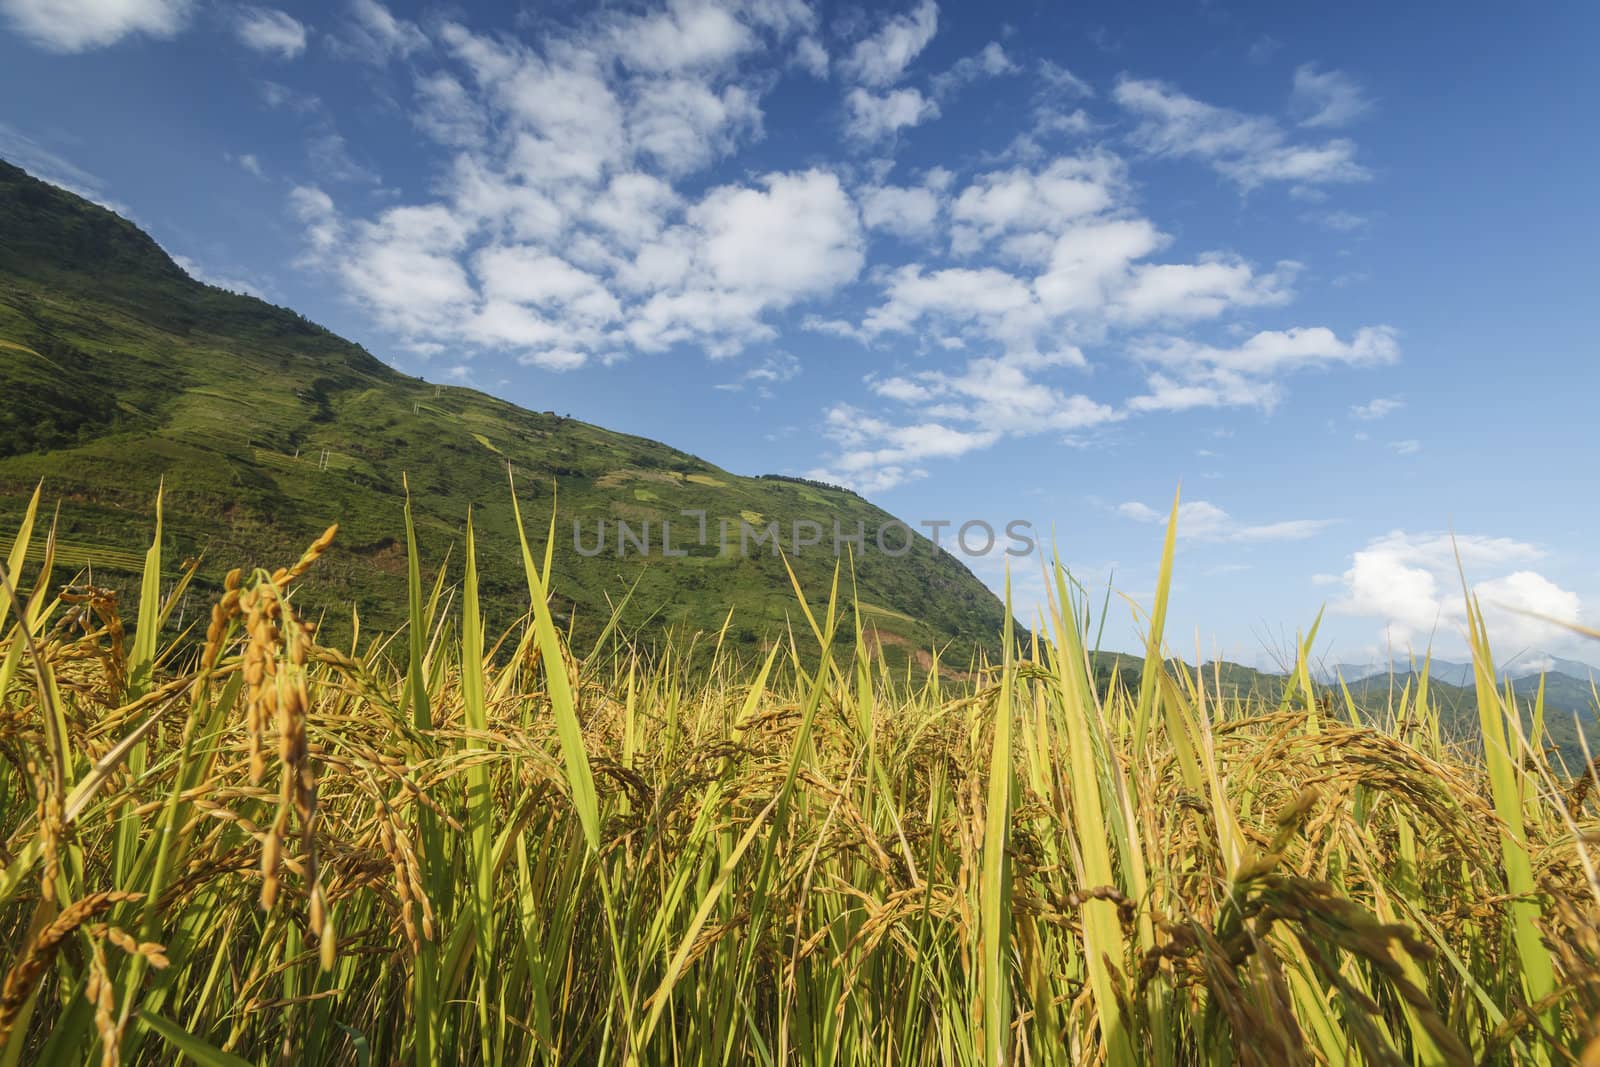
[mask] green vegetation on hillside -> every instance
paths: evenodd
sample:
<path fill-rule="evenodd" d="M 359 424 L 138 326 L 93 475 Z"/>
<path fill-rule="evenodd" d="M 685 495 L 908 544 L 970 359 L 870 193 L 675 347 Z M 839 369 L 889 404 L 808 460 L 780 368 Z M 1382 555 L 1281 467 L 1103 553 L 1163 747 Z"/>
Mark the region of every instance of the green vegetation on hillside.
<path fill-rule="evenodd" d="M 396 536 L 409 478 L 418 535 L 431 560 L 460 553 L 469 505 L 483 540 L 484 600 L 492 625 L 509 625 L 527 606 L 519 580 L 506 480 L 512 471 L 529 522 L 546 522 L 557 495 L 562 528 L 555 555 L 560 620 L 593 637 L 631 587 L 623 622 L 641 630 L 716 633 L 733 610 L 729 642 L 752 655 L 783 630 L 792 614 L 789 579 L 769 544 L 738 558 L 740 516 L 776 524 L 789 546 L 796 521 L 820 523 L 825 544 L 791 556 L 797 575 L 811 587 L 825 584 L 834 566 L 833 529 L 872 540 L 892 517 L 848 491 L 800 480 L 740 477 L 672 448 L 548 413 L 532 413 L 474 391 L 411 379 L 291 311 L 193 282 L 144 232 L 115 215 L 0 162 L 0 500 L 0 521 L 14 521 L 41 480 L 48 501 L 61 500 L 60 537 L 100 570 L 126 568 L 165 480 L 168 556 L 204 555 L 196 590 L 217 592 L 224 561 L 278 559 L 337 520 L 341 545 L 314 593 L 334 632 L 348 632 L 352 606 L 367 630 L 394 630 L 405 618 L 404 553 Z M 1002 605 L 956 558 L 921 539 L 903 559 L 872 549 L 856 554 L 854 573 L 860 602 L 883 608 L 871 620 L 893 660 L 914 649 L 943 648 L 961 666 L 999 631 Z M 601 522 L 650 523 L 652 553 L 617 559 L 614 528 L 605 554 L 586 560 L 573 550 L 573 523 L 591 546 Z M 681 511 L 706 512 L 709 543 L 670 560 L 659 551 L 662 521 L 671 522 L 675 547 L 698 525 Z M 718 550 L 718 517 L 732 521 L 728 554 Z M 891 528 L 885 541 L 897 549 L 904 533 Z M 124 586 L 126 572 L 103 583 Z"/>

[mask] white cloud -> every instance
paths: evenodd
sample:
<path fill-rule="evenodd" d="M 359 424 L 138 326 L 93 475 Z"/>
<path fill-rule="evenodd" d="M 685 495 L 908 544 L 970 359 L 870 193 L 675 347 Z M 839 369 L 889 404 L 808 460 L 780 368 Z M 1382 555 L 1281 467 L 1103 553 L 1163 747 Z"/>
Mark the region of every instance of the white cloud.
<path fill-rule="evenodd" d="M 1305 64 L 1296 69 L 1290 108 L 1302 127 L 1335 127 L 1347 125 L 1367 113 L 1373 106 L 1360 87 L 1348 74 L 1335 70 L 1319 72 L 1313 64 Z"/>
<path fill-rule="evenodd" d="M 927 370 L 909 378 L 897 377 L 872 382 L 873 391 L 886 398 L 919 404 L 925 413 L 948 420 L 974 424 L 987 432 L 1025 434 L 1057 431 L 1068 434 L 1098 427 L 1123 418 L 1115 409 L 1081 394 L 1068 394 L 1035 378 L 1039 369 L 1001 358 L 983 357 L 970 360 L 960 374 Z"/>
<path fill-rule="evenodd" d="M 1496 575 L 1471 586 L 1483 609 L 1491 641 L 1498 655 L 1509 656 L 1529 648 L 1569 647 L 1574 639 L 1570 631 L 1526 613 L 1546 616 L 1569 623 L 1584 623 L 1585 609 L 1580 597 L 1526 566 L 1545 555 L 1536 545 L 1515 540 L 1474 535 L 1412 534 L 1398 530 L 1374 540 L 1351 556 L 1351 565 L 1340 578 L 1346 595 L 1331 605 L 1339 613 L 1381 620 L 1383 641 L 1399 650 L 1413 648 L 1420 652 L 1437 630 L 1459 648 L 1467 619 L 1456 555 L 1470 580 L 1487 571 Z"/>
<path fill-rule="evenodd" d="M 965 431 L 936 422 L 894 425 L 843 403 L 828 410 L 823 431 L 844 449 L 827 467 L 808 471 L 808 476 L 869 492 L 881 491 L 926 475 L 926 471 L 916 464 L 931 458 L 953 458 L 993 445 L 1000 435 L 994 431 Z"/>
<path fill-rule="evenodd" d="M 191 0 L 0 0 L 0 11 L 19 34 L 46 50 L 68 53 L 81 52 L 110 45 L 131 35 L 142 34 L 157 38 L 175 37 L 186 25 L 193 6 Z"/>
<path fill-rule="evenodd" d="M 599 278 L 541 249 L 524 245 L 493 245 L 480 250 L 473 258 L 473 270 L 479 281 L 479 291 L 486 302 L 504 301 L 547 309 L 559 309 L 577 319 L 602 324 L 614 321 L 621 315 L 621 305 Z"/>
<path fill-rule="evenodd" d="M 800 39 L 796 44 L 793 56 L 793 62 L 812 76 L 819 79 L 824 79 L 828 76 L 829 62 L 829 55 L 823 44 L 817 38 L 808 35 Z"/>
<path fill-rule="evenodd" d="M 246 46 L 258 52 L 287 60 L 295 58 L 305 51 L 308 32 L 302 23 L 283 11 L 255 6 L 245 6 L 238 10 L 234 24 L 235 33 Z"/>
<path fill-rule="evenodd" d="M 186 273 L 192 278 L 203 283 L 232 292 L 260 298 L 266 296 L 261 288 L 247 280 L 236 277 L 213 273 L 189 257 L 173 253 L 171 259 Z"/>
<path fill-rule="evenodd" d="M 1474 590 L 1484 610 L 1486 625 L 1493 640 L 1501 651 L 1511 654 L 1524 648 L 1551 645 L 1569 647 L 1575 642 L 1572 631 L 1547 620 L 1576 624 L 1586 619 L 1581 599 L 1576 593 L 1561 588 L 1537 572 L 1522 570 L 1477 584 Z"/>
<path fill-rule="evenodd" d="M 699 81 L 683 78 L 663 79 L 635 101 L 628 114 L 635 149 L 672 175 L 690 173 L 729 153 L 744 135 L 761 131 L 761 113 L 751 93 L 742 86 L 730 85 L 718 92 Z"/>
<path fill-rule="evenodd" d="M 1360 328 L 1349 341 L 1343 341 L 1328 328 L 1316 327 L 1259 332 L 1237 347 L 1228 349 L 1205 345 L 1183 338 L 1151 339 L 1131 347 L 1136 358 L 1157 369 L 1148 375 L 1148 392 L 1128 402 L 1134 411 L 1176 411 L 1212 407 L 1251 406 L 1271 409 L 1282 396 L 1275 378 L 1300 370 L 1338 365 L 1380 365 L 1398 360 L 1399 351 L 1394 332 L 1386 326 Z"/>
<path fill-rule="evenodd" d="M 743 62 L 748 55 L 815 34 L 815 13 L 799 0 L 765 0 L 737 5 L 684 0 L 641 14 L 602 10 L 524 40 L 478 34 L 455 22 L 440 22 L 432 40 L 372 0 L 356 0 L 342 49 L 374 63 L 409 54 L 416 127 L 452 154 L 430 198 L 365 219 L 341 218 L 326 197 L 300 192 L 293 203 L 316 260 L 409 349 L 422 355 L 441 349 L 499 348 L 532 365 L 561 369 L 689 344 L 723 357 L 775 334 L 767 316 L 853 280 L 865 260 L 858 209 L 834 174 L 824 169 L 759 175 L 685 195 L 675 186 L 762 135 L 761 96 L 773 82 Z M 330 150 L 321 169 L 330 180 L 340 177 Z"/>
<path fill-rule="evenodd" d="M 559 213 L 545 219 L 513 189 L 482 184 L 467 188 L 464 204 L 392 208 L 371 222 L 344 225 L 320 190 L 296 190 L 293 206 L 326 264 L 383 325 L 410 340 L 510 350 L 538 365 L 574 365 L 579 353 L 612 358 L 629 350 L 657 351 L 682 343 L 700 343 L 711 355 L 729 355 L 774 333 L 763 316 L 850 281 L 862 268 L 864 244 L 855 207 L 833 174 L 815 171 L 762 176 L 751 186 L 720 186 L 683 209 L 676 223 L 648 234 L 649 206 L 668 208 L 676 202 L 668 187 L 641 176 L 622 176 L 593 204 L 597 223 L 637 250 L 629 261 L 596 241 L 599 268 L 585 271 L 572 257 L 582 242 L 553 246 L 566 227 Z M 529 239 L 477 244 L 493 227 L 507 225 Z"/>
<path fill-rule="evenodd" d="M 867 313 L 860 326 L 866 337 L 874 338 L 887 333 L 914 334 L 930 321 L 938 327 L 973 332 L 976 337 L 996 343 L 1011 355 L 1026 357 L 1037 355 L 1049 318 L 1025 280 L 996 268 L 951 268 L 927 272 L 916 264 L 891 271 L 885 285 L 885 301 Z M 1081 362 L 1081 355 L 1076 355 L 1071 362 Z"/>
<path fill-rule="evenodd" d="M 450 146 L 469 147 L 481 144 L 486 134 L 487 116 L 480 104 L 453 75 L 444 70 L 421 75 L 416 82 L 417 111 L 413 117 L 417 128 L 441 144 Z"/>
<path fill-rule="evenodd" d="M 300 93 L 279 83 L 269 80 L 264 80 L 258 83 L 258 90 L 262 100 L 269 108 L 287 110 L 304 114 L 313 114 L 322 110 L 322 100 L 314 94 Z"/>
<path fill-rule="evenodd" d="M 331 119 L 325 118 L 315 124 L 305 143 L 307 159 L 318 174 L 327 181 L 365 183 L 373 185 L 381 184 L 381 178 L 376 172 L 355 160 L 344 137 L 333 125 Z"/>
<path fill-rule="evenodd" d="M 827 430 L 840 449 L 815 476 L 870 492 L 887 489 L 927 473 L 920 464 L 928 460 L 953 458 L 993 446 L 1005 437 L 1055 433 L 1067 441 L 1121 420 L 1124 414 L 1081 393 L 1069 393 L 1040 377 L 1051 369 L 1082 361 L 1075 348 L 1048 359 L 1041 357 L 981 357 L 969 359 L 959 372 L 931 370 L 886 378 L 868 376 L 868 386 L 875 395 L 906 410 L 899 422 L 868 415 L 847 404 L 831 410 Z"/>
<path fill-rule="evenodd" d="M 1017 73 L 1020 69 L 1010 58 L 998 42 L 991 42 L 976 54 L 961 58 L 946 71 L 933 76 L 929 81 L 934 97 L 942 99 L 979 80 Z"/>
<path fill-rule="evenodd" d="M 713 387 L 721 391 L 739 392 L 749 387 L 761 398 L 770 399 L 776 395 L 776 387 L 792 380 L 801 373 L 801 363 L 794 355 L 783 351 L 772 351 L 753 366 L 745 370 L 736 380 L 719 384 Z"/>
<path fill-rule="evenodd" d="M 1414 455 L 1420 452 L 1422 447 L 1421 442 L 1415 439 L 1408 439 L 1391 442 L 1390 447 L 1396 454 L 1404 456 Z"/>
<path fill-rule="evenodd" d="M 1071 97 L 1094 97 L 1094 91 L 1088 83 L 1066 68 L 1047 59 L 1039 63 L 1039 74 L 1048 87 L 1059 94 Z"/>
<path fill-rule="evenodd" d="M 1246 263 L 1236 258 L 1213 255 L 1193 264 L 1141 264 L 1131 270 L 1127 285 L 1115 294 L 1109 311 L 1114 317 L 1134 323 L 1163 319 L 1197 319 L 1214 317 L 1231 307 L 1251 307 L 1286 303 L 1290 295 L 1288 284 L 1295 272 L 1295 264 L 1280 264 L 1277 270 L 1260 276 Z"/>
<path fill-rule="evenodd" d="M 899 130 L 914 127 L 939 116 L 939 106 L 916 89 L 906 88 L 876 93 L 857 87 L 847 94 L 845 100 L 846 111 L 845 130 L 849 137 L 867 145 L 894 136 Z"/>
<path fill-rule="evenodd" d="M 952 208 L 952 251 L 967 256 L 990 244 L 1025 234 L 1035 240 L 1010 243 L 1011 258 L 1039 258 L 1048 248 L 1048 236 L 1065 228 L 1072 220 L 1108 209 L 1119 195 L 1126 176 L 1119 162 L 1105 154 L 1058 158 L 1042 169 L 1017 168 L 980 174 L 957 196 Z"/>
<path fill-rule="evenodd" d="M 348 256 L 340 263 L 340 272 L 352 291 L 392 329 L 407 335 L 428 335 L 470 308 L 474 299 L 474 290 L 457 256 L 467 245 L 470 229 L 444 207 L 433 205 L 396 207 L 386 211 L 374 221 L 356 225 Z"/>
<path fill-rule="evenodd" d="M 861 197 L 863 220 L 868 228 L 884 230 L 908 239 L 929 237 L 934 231 L 940 208 L 938 195 L 925 188 L 885 186 L 875 186 L 863 191 Z"/>
<path fill-rule="evenodd" d="M 257 85 L 262 100 L 268 107 L 296 114 L 303 123 L 303 142 L 307 162 L 320 180 L 330 182 L 348 182 L 381 185 L 383 180 L 375 171 L 357 161 L 352 154 L 348 142 L 339 129 L 332 112 L 318 96 L 298 91 L 276 82 L 264 80 Z"/>
<path fill-rule="evenodd" d="M 771 172 L 741 168 L 738 154 L 766 136 L 763 102 L 781 77 L 829 74 L 815 12 L 799 0 L 670 0 L 642 11 L 608 6 L 526 28 L 523 37 L 479 33 L 446 18 L 427 22 L 427 33 L 372 0 L 348 0 L 351 16 L 333 49 L 381 64 L 405 57 L 391 74 L 411 84 L 398 98 L 441 161 L 408 199 L 344 215 L 325 192 L 335 180 L 377 179 L 356 162 L 320 101 L 280 87 L 262 90 L 276 106 L 302 111 L 320 185 L 296 188 L 289 205 L 305 230 L 308 256 L 407 351 L 465 366 L 483 349 L 556 371 L 686 347 L 717 360 L 753 350 L 768 361 L 720 375 L 726 389 L 774 390 L 797 364 L 772 360 L 787 321 L 868 345 L 916 349 L 923 361 L 866 375 L 859 403 L 880 409 L 830 419 L 827 469 L 857 487 L 885 487 L 1011 437 L 1048 434 L 1069 445 L 1093 444 L 1139 413 L 1237 405 L 1272 407 L 1290 375 L 1307 368 L 1383 364 L 1397 354 L 1392 331 L 1375 326 L 1343 338 L 1318 327 L 1242 334 L 1228 315 L 1288 302 L 1301 267 L 1290 261 L 1258 266 L 1223 248 L 1169 254 L 1175 242 L 1144 214 L 1126 160 L 1107 144 L 1062 153 L 1057 142 L 1095 131 L 1087 112 L 1062 110 L 1094 93 L 1069 71 L 1047 64 L 1020 120 L 1029 132 L 998 156 L 961 155 L 962 179 L 940 167 L 897 177 L 892 157 Z M 1017 67 L 996 42 L 914 89 L 905 77 L 937 29 L 937 7 L 925 1 L 844 36 L 831 61 L 855 144 L 882 143 L 938 114 L 937 95 Z M 1292 174 L 1299 189 L 1320 178 L 1291 159 L 1300 150 L 1276 123 L 1206 106 L 1155 83 L 1123 82 L 1119 102 L 1141 84 L 1158 99 L 1136 135 L 1149 152 L 1197 155 L 1223 171 Z M 1124 375 L 1090 376 L 1086 348 L 1129 353 L 1149 386 L 1136 396 L 1108 394 Z M 913 243 L 911 259 L 868 261 L 867 233 L 892 234 Z M 1183 335 L 1193 323 L 1215 320 L 1218 344 Z"/>
<path fill-rule="evenodd" d="M 723 186 L 713 190 L 687 213 L 687 222 L 698 231 L 699 254 L 711 285 L 724 290 L 755 292 L 774 306 L 784 306 L 801 296 L 829 291 L 858 275 L 863 263 L 863 245 L 856 208 L 834 175 L 818 169 L 800 173 L 767 175 L 757 183 L 765 188 Z"/>
<path fill-rule="evenodd" d="M 847 79 L 874 87 L 885 87 L 897 82 L 910 64 L 930 42 L 937 30 L 938 8 L 934 0 L 921 0 L 914 9 L 888 18 L 875 33 L 859 41 L 839 63 L 840 71 Z"/>
<path fill-rule="evenodd" d="M 1264 273 L 1235 256 L 1210 252 L 1191 262 L 1149 262 L 1170 240 L 1149 221 L 1131 212 L 1125 166 L 1113 156 L 1100 152 L 977 174 L 953 196 L 905 187 L 867 186 L 861 193 L 866 223 L 927 239 L 948 215 L 952 254 L 974 265 L 932 267 L 919 262 L 879 269 L 873 278 L 883 295 L 856 323 L 812 317 L 807 328 L 873 345 L 894 336 L 915 338 L 926 351 L 966 351 L 959 366 L 868 377 L 868 389 L 881 401 L 906 408 L 898 420 L 873 422 L 881 439 L 906 427 L 931 426 L 961 430 L 966 451 L 996 443 L 1008 435 L 1058 434 L 1075 443 L 1136 413 L 1241 404 L 1269 407 L 1279 398 L 1278 378 L 1303 367 L 1381 362 L 1394 358 L 1393 337 L 1384 329 L 1365 330 L 1347 342 L 1319 328 L 1262 333 L 1233 349 L 1212 348 L 1175 335 L 1143 336 L 1132 348 L 1149 370 L 1149 391 L 1118 407 L 1050 379 L 1059 370 L 1087 367 L 1079 342 L 1103 342 L 1113 330 L 1215 318 L 1233 310 L 1285 303 L 1299 264 L 1285 262 Z M 927 457 L 879 441 L 874 448 L 845 448 L 826 469 L 852 485 L 885 488 L 917 475 Z M 1259 532 L 1293 536 L 1296 526 Z"/>
<path fill-rule="evenodd" d="M 342 232 L 342 226 L 339 220 L 331 197 L 321 189 L 313 186 L 297 186 L 291 191 L 289 199 L 291 213 L 305 228 L 305 236 L 312 255 L 317 256 L 330 252 L 339 242 Z"/>
<path fill-rule="evenodd" d="M 1168 240 L 1148 220 L 1137 218 L 1101 218 L 1079 221 L 1061 232 L 1050 249 L 1048 262 L 1034 283 L 1035 291 L 1045 305 L 1062 314 L 1094 314 L 1111 302 L 1112 294 L 1125 283 L 1130 265 L 1164 246 Z"/>
<path fill-rule="evenodd" d="M 265 172 L 257 156 L 252 153 L 243 153 L 239 154 L 225 153 L 223 158 L 237 165 L 248 173 L 258 178 L 265 178 Z"/>
<path fill-rule="evenodd" d="M 1198 158 L 1246 190 L 1277 180 L 1305 185 L 1366 180 L 1370 173 L 1354 161 L 1355 145 L 1345 138 L 1314 144 L 1292 144 L 1276 121 L 1203 103 L 1162 82 L 1122 77 L 1112 93 L 1117 104 L 1140 121 L 1130 136 L 1135 145 L 1150 155 Z"/>
<path fill-rule="evenodd" d="M 1215 317 L 1232 308 L 1280 304 L 1287 299 L 1296 264 L 1284 264 L 1262 275 L 1238 258 L 1211 254 L 1192 264 L 1138 262 L 1168 242 L 1150 222 L 1118 211 L 1126 189 L 1120 162 L 1099 154 L 1058 159 L 1039 169 L 1019 168 L 978 174 L 948 205 L 952 253 L 969 259 L 987 251 L 1024 268 L 1016 272 L 993 265 L 933 269 L 913 263 L 878 273 L 884 299 L 864 315 L 858 327 L 818 323 L 825 330 L 869 342 L 890 334 L 943 336 L 1001 351 L 1010 360 L 1083 363 L 1073 340 L 1100 340 L 1112 326 Z M 863 200 L 870 226 L 890 217 L 908 231 L 925 233 L 937 218 L 931 200 L 904 192 L 882 193 L 869 186 Z M 906 207 L 904 221 L 889 211 Z"/>
<path fill-rule="evenodd" d="M 755 47 L 757 43 L 754 33 L 728 9 L 711 3 L 677 0 L 666 11 L 645 15 L 619 18 L 611 27 L 615 49 L 624 62 L 636 70 L 658 72 L 673 72 L 721 65 Z"/>
<path fill-rule="evenodd" d="M 1181 502 L 1178 511 L 1178 534 L 1181 539 L 1230 543 L 1260 543 L 1309 539 L 1333 525 L 1334 520 L 1318 519 L 1287 520 L 1261 524 L 1247 524 L 1238 522 L 1221 507 L 1206 501 Z M 1141 502 L 1126 502 L 1117 506 L 1117 512 L 1127 518 L 1143 523 L 1166 524 L 1170 513 L 1157 510 Z"/>
<path fill-rule="evenodd" d="M 1405 406 L 1404 401 L 1396 397 L 1379 397 L 1363 404 L 1355 405 L 1350 408 L 1350 417 L 1364 421 L 1376 421 L 1387 417 Z"/>
<path fill-rule="evenodd" d="M 348 0 L 349 18 L 340 37 L 334 41 L 336 51 L 375 65 L 382 65 L 396 58 L 405 58 L 428 47 L 428 38 L 414 22 L 394 16 L 379 0 Z"/>

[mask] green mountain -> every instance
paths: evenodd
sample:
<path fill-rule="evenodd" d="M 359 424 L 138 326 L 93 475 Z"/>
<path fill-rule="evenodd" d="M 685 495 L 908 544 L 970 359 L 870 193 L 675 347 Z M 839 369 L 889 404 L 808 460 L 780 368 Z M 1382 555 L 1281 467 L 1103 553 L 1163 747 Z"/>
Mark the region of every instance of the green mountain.
<path fill-rule="evenodd" d="M 165 481 L 166 558 L 202 557 L 202 591 L 236 564 L 287 565 L 330 522 L 342 525 L 334 549 L 305 591 L 336 628 L 346 629 L 353 605 L 366 632 L 396 629 L 405 616 L 404 476 L 408 478 L 424 560 L 436 567 L 452 548 L 459 559 L 468 507 L 472 507 L 490 627 L 509 627 L 527 605 L 508 482 L 511 470 L 530 536 L 541 545 L 556 503 L 555 594 L 578 636 L 597 633 L 614 603 L 634 588 L 622 621 L 633 630 L 718 631 L 732 608 L 730 639 L 755 648 L 799 616 L 788 575 L 769 542 L 740 553 L 741 521 L 760 533 L 775 523 L 786 549 L 821 530 L 823 544 L 790 553 L 799 581 L 813 602 L 826 596 L 835 565 L 834 523 L 843 538 L 865 529 L 867 548 L 855 552 L 856 601 L 891 662 L 940 646 L 960 664 L 1002 631 L 1003 606 L 955 557 L 919 537 L 903 556 L 879 551 L 873 540 L 893 517 L 846 490 L 792 479 L 742 477 L 670 447 L 549 413 L 531 412 L 470 389 L 438 386 L 403 374 L 290 310 L 195 282 L 136 225 L 0 161 L 0 498 L 0 531 L 11 529 L 41 478 L 47 502 L 61 501 L 58 558 L 68 571 L 93 566 L 97 582 L 125 589 L 151 534 L 157 485 Z M 617 553 L 618 520 L 637 536 L 648 527 L 650 551 Z M 585 551 L 593 550 L 602 522 L 609 536 L 603 553 L 587 558 L 574 543 L 575 522 Z M 889 525 L 883 544 L 899 554 L 907 531 Z M 674 557 L 662 553 L 662 522 L 671 522 Z M 706 544 L 699 543 L 699 524 L 683 510 L 706 512 Z M 728 550 L 719 546 L 719 518 L 729 523 Z"/>

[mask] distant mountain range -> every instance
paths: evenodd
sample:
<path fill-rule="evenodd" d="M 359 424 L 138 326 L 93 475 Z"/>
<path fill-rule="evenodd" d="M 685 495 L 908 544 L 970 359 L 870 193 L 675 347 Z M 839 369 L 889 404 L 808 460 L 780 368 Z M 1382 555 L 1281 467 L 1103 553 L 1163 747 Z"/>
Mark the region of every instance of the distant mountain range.
<path fill-rule="evenodd" d="M 1526 651 L 1496 666 L 1497 678 L 1509 677 L 1518 681 L 1542 675 L 1559 675 L 1584 683 L 1593 678 L 1600 682 L 1600 668 L 1587 663 L 1538 651 Z M 1313 670 L 1314 679 L 1325 684 L 1336 684 L 1341 678 L 1346 684 L 1393 675 L 1406 675 L 1421 670 L 1424 660 L 1419 656 L 1415 661 L 1397 658 L 1390 663 L 1372 662 L 1358 664 L 1344 663 L 1322 666 Z M 1428 671 L 1430 679 L 1461 687 L 1473 685 L 1474 671 L 1471 662 L 1460 662 L 1435 658 L 1428 662 Z"/>

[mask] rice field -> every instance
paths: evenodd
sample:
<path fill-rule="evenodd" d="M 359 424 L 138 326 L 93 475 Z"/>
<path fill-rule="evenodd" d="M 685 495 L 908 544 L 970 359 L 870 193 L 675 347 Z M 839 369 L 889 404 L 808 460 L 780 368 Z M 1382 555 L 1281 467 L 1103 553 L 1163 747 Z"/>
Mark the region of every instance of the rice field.
<path fill-rule="evenodd" d="M 1425 681 L 1382 708 L 1358 708 L 1313 686 L 1304 659 L 1281 702 L 1221 697 L 1219 679 L 1164 665 L 1162 630 L 1172 565 L 1171 529 L 1138 683 L 1095 681 L 1086 644 L 1097 627 L 1084 595 L 1058 567 L 1052 615 L 960 684 L 889 669 L 856 626 L 847 564 L 829 589 L 795 589 L 795 628 L 758 663 L 717 650 L 704 669 L 683 648 L 644 646 L 611 628 L 593 648 L 573 649 L 547 608 L 551 537 L 521 541 L 529 612 L 504 634 L 484 630 L 471 525 L 460 563 L 426 586 L 411 536 L 408 627 L 325 647 L 295 602 L 337 540 L 332 532 L 280 568 L 234 572 L 202 628 L 180 633 L 172 615 L 194 574 L 160 558 L 159 521 L 135 603 L 72 581 L 30 508 L 0 581 L 0 973 L 0 1064 L 973 1064 L 1600 1064 L 1600 831 L 1593 777 L 1552 765 L 1541 744 L 1542 714 L 1498 683 L 1479 615 L 1472 614 L 1482 756 L 1444 745 Z"/>

